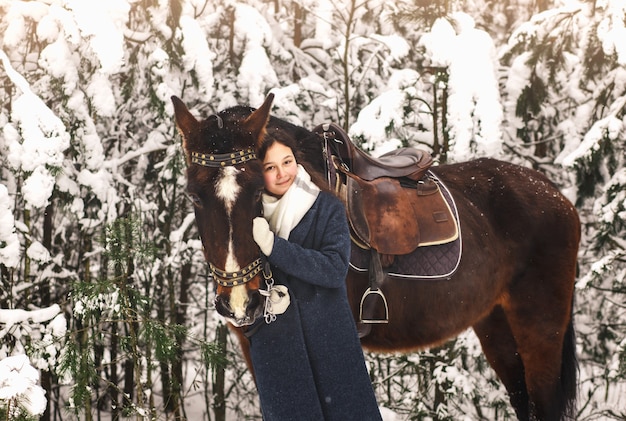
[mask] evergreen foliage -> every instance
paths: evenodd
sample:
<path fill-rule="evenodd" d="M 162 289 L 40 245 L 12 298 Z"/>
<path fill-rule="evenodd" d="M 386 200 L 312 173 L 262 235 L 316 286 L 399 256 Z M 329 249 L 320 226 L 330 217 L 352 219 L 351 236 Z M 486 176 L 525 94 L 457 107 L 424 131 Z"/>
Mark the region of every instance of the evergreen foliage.
<path fill-rule="evenodd" d="M 529 0 L 347 1 L 253 0 L 217 2 L 201 0 L 138 1 L 0 0 L 0 253 L 0 360 L 25 353 L 39 373 L 49 406 L 42 416 L 12 412 L 18 401 L 0 399 L 0 420 L 121 418 L 182 419 L 260 419 L 254 385 L 231 334 L 212 308 L 213 290 L 195 228 L 192 207 L 185 198 L 185 167 L 172 117 L 170 95 L 182 97 L 198 117 L 238 104 L 259 105 L 270 88 L 276 95 L 274 114 L 309 128 L 329 119 L 343 125 L 365 149 L 377 154 L 402 145 L 428 148 L 441 163 L 493 154 L 546 172 L 576 204 L 584 222 L 575 310 L 581 376 L 579 420 L 625 419 L 626 407 L 620 398 L 626 390 L 626 55 L 623 41 L 626 6 L 619 0 L 533 2 Z M 366 355 L 380 404 L 406 419 L 514 419 L 505 391 L 486 362 L 475 336 L 470 331 L 438 347 L 407 355 Z M 455 43 L 467 28 L 495 42 L 493 64 L 475 52 L 482 68 L 437 50 L 438 36 Z M 497 97 L 487 97 L 488 87 L 472 92 L 461 91 L 462 76 L 492 68 Z"/>

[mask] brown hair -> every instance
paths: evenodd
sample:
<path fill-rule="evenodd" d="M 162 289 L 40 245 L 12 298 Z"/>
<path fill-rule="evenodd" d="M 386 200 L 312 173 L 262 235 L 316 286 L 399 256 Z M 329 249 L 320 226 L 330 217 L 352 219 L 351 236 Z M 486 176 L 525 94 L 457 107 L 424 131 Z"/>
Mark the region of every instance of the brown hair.
<path fill-rule="evenodd" d="M 323 191 L 332 192 L 324 175 L 315 170 L 313 166 L 307 162 L 299 151 L 297 140 L 293 137 L 286 134 L 286 132 L 279 130 L 273 130 L 268 127 L 268 131 L 263 142 L 257 152 L 257 157 L 262 161 L 264 161 L 268 148 L 277 142 L 290 148 L 295 158 L 297 163 L 302 165 L 310 176 L 313 182 Z"/>

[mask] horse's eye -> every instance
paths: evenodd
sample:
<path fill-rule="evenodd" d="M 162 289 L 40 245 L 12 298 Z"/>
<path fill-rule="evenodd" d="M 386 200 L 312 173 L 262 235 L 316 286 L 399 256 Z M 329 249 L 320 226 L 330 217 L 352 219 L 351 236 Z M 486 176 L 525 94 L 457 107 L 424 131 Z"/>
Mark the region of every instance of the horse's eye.
<path fill-rule="evenodd" d="M 192 203 L 195 207 L 201 208 L 202 206 L 202 204 L 201 200 L 198 195 L 197 195 L 193 193 L 187 193 L 186 195 L 187 197 Z"/>

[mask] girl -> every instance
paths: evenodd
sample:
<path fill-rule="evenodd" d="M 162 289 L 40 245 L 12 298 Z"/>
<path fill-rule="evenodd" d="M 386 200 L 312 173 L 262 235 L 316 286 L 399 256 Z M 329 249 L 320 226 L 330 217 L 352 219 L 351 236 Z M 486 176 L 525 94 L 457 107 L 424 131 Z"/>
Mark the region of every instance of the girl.
<path fill-rule="evenodd" d="M 272 323 L 261 325 L 250 337 L 250 350 L 264 419 L 268 421 L 281 420 L 339 420 L 382 420 L 367 371 L 355 324 L 347 298 L 345 280 L 348 268 L 350 249 L 349 229 L 343 204 L 332 194 L 319 188 L 302 165 L 297 163 L 290 140 L 267 138 L 257 154 L 263 163 L 265 190 L 262 196 L 264 215 L 253 220 L 253 237 L 270 263 L 275 281 L 288 289 L 290 304 Z"/>

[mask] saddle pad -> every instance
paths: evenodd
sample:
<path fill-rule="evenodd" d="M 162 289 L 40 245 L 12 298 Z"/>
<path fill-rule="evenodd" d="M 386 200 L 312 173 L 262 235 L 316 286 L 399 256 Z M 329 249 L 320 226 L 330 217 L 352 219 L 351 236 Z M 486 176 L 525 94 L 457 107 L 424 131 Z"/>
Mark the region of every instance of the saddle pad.
<path fill-rule="evenodd" d="M 438 184 L 458 224 L 458 235 L 455 240 L 444 244 L 421 246 L 408 254 L 395 256 L 393 263 L 384 269 L 388 276 L 402 278 L 439 280 L 444 279 L 449 279 L 456 271 L 460 262 L 462 249 L 461 227 L 455 202 L 449 191 L 442 181 L 429 171 L 428 175 Z M 353 244 L 350 261 L 350 270 L 367 273 L 370 261 L 370 251 L 363 249 Z"/>

